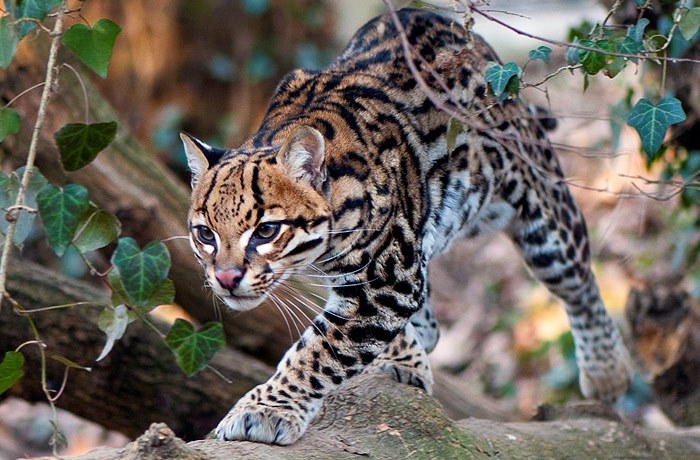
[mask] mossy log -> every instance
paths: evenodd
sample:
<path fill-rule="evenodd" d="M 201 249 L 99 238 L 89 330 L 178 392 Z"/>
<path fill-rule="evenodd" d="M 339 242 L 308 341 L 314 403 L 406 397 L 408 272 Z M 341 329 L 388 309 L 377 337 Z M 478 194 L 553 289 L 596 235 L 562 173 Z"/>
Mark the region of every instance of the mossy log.
<path fill-rule="evenodd" d="M 179 458 L 184 459 L 229 459 L 234 458 L 267 459 L 355 459 L 359 458 L 390 459 L 406 458 L 419 459 L 593 459 L 675 459 L 700 457 L 700 431 L 653 432 L 637 428 L 624 422 L 587 415 L 586 411 L 575 412 L 560 420 L 508 423 L 472 418 L 456 422 L 448 418 L 439 403 L 416 388 L 397 384 L 383 375 L 367 374 L 356 378 L 327 400 L 322 412 L 303 437 L 295 445 L 282 447 L 245 442 L 225 442 L 209 439 L 186 443 L 178 439 L 165 424 L 155 424 L 134 442 L 121 449 L 101 448 L 75 458 L 83 460 Z"/>

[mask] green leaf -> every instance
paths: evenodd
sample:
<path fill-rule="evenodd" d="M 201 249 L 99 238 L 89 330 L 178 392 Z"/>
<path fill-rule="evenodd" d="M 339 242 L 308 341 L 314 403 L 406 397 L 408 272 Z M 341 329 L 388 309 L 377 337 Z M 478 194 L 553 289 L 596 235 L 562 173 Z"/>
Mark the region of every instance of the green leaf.
<path fill-rule="evenodd" d="M 122 338 L 130 321 L 127 308 L 122 304 L 115 307 L 108 307 L 103 310 L 99 316 L 97 323 L 99 328 L 106 334 L 107 338 L 106 342 L 99 356 L 96 361 L 102 360 L 111 350 L 115 342 Z"/>
<path fill-rule="evenodd" d="M 62 0 L 21 0 L 23 1 L 18 1 L 14 11 L 14 15 L 16 19 L 27 18 L 31 18 L 43 21 L 51 10 L 62 4 Z M 18 26 L 19 37 L 20 39 L 36 28 L 36 24 L 26 21 L 22 21 Z M 9 3 L 12 5 L 13 1 Z"/>
<path fill-rule="evenodd" d="M 117 128 L 117 123 L 113 121 L 111 122 L 90 124 L 74 123 L 64 125 L 55 135 L 55 141 L 61 155 L 61 159 L 63 166 L 66 171 L 75 171 L 85 166 L 94 160 L 99 152 L 108 146 L 115 139 Z"/>
<path fill-rule="evenodd" d="M 630 26 L 627 32 L 627 36 L 632 40 L 637 43 L 641 43 L 643 40 L 646 27 L 649 25 L 650 21 L 646 18 L 641 18 L 635 26 Z"/>
<path fill-rule="evenodd" d="M 21 179 L 24 175 L 25 167 L 21 167 L 8 176 L 0 171 L 0 209 L 5 209 L 15 204 L 21 183 Z M 23 209 L 18 211 L 13 240 L 14 245 L 20 246 L 31 233 L 36 216 L 36 214 Z M 26 207 L 36 209 L 37 205 L 36 198 L 40 190 L 46 185 L 47 181 L 41 174 L 37 168 L 33 168 L 25 194 L 24 203 Z M 0 233 L 6 234 L 8 229 L 9 223 L 5 218 L 0 217 Z"/>
<path fill-rule="evenodd" d="M 520 86 L 520 79 L 518 76 L 514 76 L 516 77 L 511 78 L 508 82 L 505 89 L 505 93 L 511 94 L 516 96 L 519 94 Z"/>
<path fill-rule="evenodd" d="M 78 224 L 78 229 L 74 238 L 73 243 L 80 252 L 84 253 L 98 249 L 106 246 L 117 238 L 121 232 L 121 223 L 113 214 L 96 208 L 95 206 L 91 206 L 83 216 Z"/>
<path fill-rule="evenodd" d="M 619 74 L 626 66 L 627 61 L 624 58 L 615 56 L 611 58 L 606 64 L 604 68 L 603 73 L 610 78 L 613 78 Z"/>
<path fill-rule="evenodd" d="M 536 49 L 528 51 L 528 58 L 531 60 L 541 60 L 547 63 L 549 62 L 552 50 L 546 46 L 540 46 Z"/>
<path fill-rule="evenodd" d="M 567 48 L 565 55 L 566 60 L 569 65 L 574 65 L 580 63 L 580 53 L 582 50 L 573 46 Z M 578 37 L 574 37 L 572 41 L 573 45 L 579 45 L 580 41 Z"/>
<path fill-rule="evenodd" d="M 162 242 L 156 241 L 147 244 L 141 252 L 136 241 L 128 237 L 120 239 L 117 248 L 112 256 L 111 261 L 118 273 L 123 289 L 132 305 L 142 307 L 148 307 L 151 299 L 165 281 L 170 267 L 170 256 L 168 250 Z"/>
<path fill-rule="evenodd" d="M 679 100 L 672 97 L 663 97 L 656 106 L 652 102 L 645 98 L 640 99 L 632 109 L 627 118 L 627 123 L 638 131 L 642 142 L 642 147 L 647 156 L 647 160 L 650 164 L 655 158 L 656 154 L 662 146 L 663 140 L 669 126 L 683 121 L 687 118 Z"/>
<path fill-rule="evenodd" d="M 578 56 L 585 72 L 590 75 L 595 75 L 605 67 L 611 57 L 611 56 L 598 52 L 590 50 L 579 50 Z M 580 45 L 601 50 L 610 52 L 616 50 L 613 41 L 607 39 L 603 39 L 595 42 L 588 40 L 581 40 Z"/>
<path fill-rule="evenodd" d="M 75 235 L 81 218 L 90 206 L 87 189 L 81 185 L 70 184 L 62 189 L 49 183 L 42 189 L 37 198 L 39 213 L 42 219 L 49 244 L 57 255 L 62 257 Z"/>
<path fill-rule="evenodd" d="M 23 368 L 25 359 L 22 353 L 13 351 L 9 351 L 5 353 L 3 361 L 0 364 L 0 395 L 1 395 L 15 384 L 24 374 Z"/>
<path fill-rule="evenodd" d="M 7 68 L 13 60 L 19 42 L 17 32 L 10 16 L 0 17 L 0 68 Z"/>
<path fill-rule="evenodd" d="M 216 322 L 210 322 L 203 326 L 200 330 L 195 332 L 192 324 L 187 321 L 181 319 L 177 319 L 165 339 L 166 343 L 175 354 L 178 366 L 190 377 L 205 368 L 210 360 L 218 350 L 225 346 L 225 342 L 222 323 Z"/>
<path fill-rule="evenodd" d="M 63 356 L 59 355 L 51 355 L 51 359 L 52 359 L 64 365 L 69 368 L 84 370 L 90 372 L 93 368 L 83 366 L 78 364 L 71 360 Z"/>
<path fill-rule="evenodd" d="M 11 135 L 15 134 L 19 131 L 20 125 L 20 117 L 18 113 L 14 109 L 8 108 L 0 108 L 0 143 L 4 140 L 7 135 Z"/>
<path fill-rule="evenodd" d="M 107 77 L 109 63 L 116 38 L 121 30 L 119 26 L 110 20 L 104 19 L 100 19 L 91 28 L 83 24 L 76 24 L 72 26 L 64 32 L 62 39 L 63 44 L 74 52 L 84 64 L 94 71 L 103 78 Z"/>
<path fill-rule="evenodd" d="M 175 289 L 173 281 L 167 278 L 163 283 L 161 283 L 158 287 L 153 293 L 146 303 L 149 307 L 153 307 L 165 304 L 171 304 L 174 302 L 175 294 Z"/>
<path fill-rule="evenodd" d="M 485 81 L 490 85 L 491 90 L 496 97 L 500 97 L 504 92 L 510 81 L 512 78 L 521 76 L 521 69 L 515 62 L 509 62 L 504 65 L 494 64 L 488 68 L 484 77 Z"/>
<path fill-rule="evenodd" d="M 688 10 L 682 17 L 679 23 L 678 22 L 678 27 L 682 35 L 685 40 L 689 41 L 693 38 L 700 28 L 700 7 L 695 7 Z"/>

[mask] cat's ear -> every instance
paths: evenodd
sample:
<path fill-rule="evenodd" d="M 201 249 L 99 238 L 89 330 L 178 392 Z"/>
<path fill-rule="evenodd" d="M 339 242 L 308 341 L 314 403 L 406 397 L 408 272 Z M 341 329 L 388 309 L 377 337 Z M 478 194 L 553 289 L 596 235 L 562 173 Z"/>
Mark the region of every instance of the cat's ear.
<path fill-rule="evenodd" d="M 212 147 L 196 138 L 186 133 L 180 133 L 180 137 L 183 143 L 188 165 L 192 179 L 191 184 L 193 188 L 204 173 L 210 168 L 219 162 L 222 157 L 229 152 L 229 150 Z"/>
<path fill-rule="evenodd" d="M 324 157 L 325 157 L 325 144 L 324 139 L 318 130 L 308 126 L 300 126 L 294 130 L 285 143 L 280 151 L 282 162 L 290 177 L 294 180 L 307 183 L 319 191 L 326 177 Z"/>

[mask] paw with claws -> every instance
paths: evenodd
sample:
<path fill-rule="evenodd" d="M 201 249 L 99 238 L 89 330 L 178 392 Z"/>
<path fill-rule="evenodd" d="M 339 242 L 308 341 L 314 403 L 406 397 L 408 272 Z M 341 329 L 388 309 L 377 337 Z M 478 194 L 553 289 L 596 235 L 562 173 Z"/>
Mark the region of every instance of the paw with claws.
<path fill-rule="evenodd" d="M 260 398 L 261 388 L 257 387 L 251 391 L 239 401 L 223 419 L 215 430 L 215 436 L 221 440 L 245 440 L 269 444 L 288 445 L 298 440 L 307 428 L 309 421 L 313 418 L 313 414 L 304 414 L 298 409 L 292 409 L 285 407 L 276 407 L 265 402 Z"/>

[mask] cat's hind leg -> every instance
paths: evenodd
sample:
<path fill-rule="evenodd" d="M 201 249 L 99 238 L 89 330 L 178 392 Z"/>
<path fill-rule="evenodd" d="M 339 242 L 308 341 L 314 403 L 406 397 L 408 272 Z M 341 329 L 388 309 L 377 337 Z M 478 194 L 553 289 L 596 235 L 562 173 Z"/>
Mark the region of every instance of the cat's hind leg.
<path fill-rule="evenodd" d="M 611 402 L 623 394 L 628 386 L 632 372 L 631 361 L 615 325 L 604 306 L 590 266 L 589 244 L 585 222 L 568 189 L 562 181 L 549 177 L 532 180 L 537 185 L 529 187 L 511 187 L 512 192 L 509 200 L 516 210 L 516 217 L 510 229 L 510 234 L 534 276 L 544 283 L 551 292 L 563 301 L 568 317 L 575 344 L 576 359 L 580 370 L 579 381 L 583 396 Z"/>

